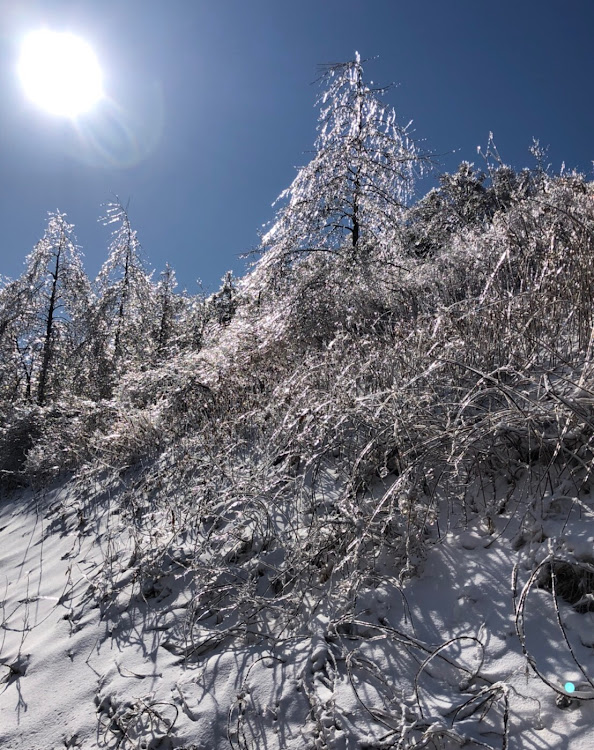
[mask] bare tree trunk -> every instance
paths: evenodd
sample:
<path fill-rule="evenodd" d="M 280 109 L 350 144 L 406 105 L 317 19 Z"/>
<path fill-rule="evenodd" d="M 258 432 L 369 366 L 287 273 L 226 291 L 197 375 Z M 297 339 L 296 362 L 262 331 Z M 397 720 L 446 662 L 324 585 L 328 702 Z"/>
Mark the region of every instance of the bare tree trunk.
<path fill-rule="evenodd" d="M 357 97 L 356 101 L 357 131 L 355 145 L 357 156 L 357 161 L 355 169 L 353 200 L 352 227 L 352 245 L 354 250 L 357 250 L 360 236 L 360 209 L 359 207 L 361 191 L 361 184 L 360 175 L 362 148 L 363 126 L 363 92 L 362 69 L 358 65 L 357 72 Z"/>
<path fill-rule="evenodd" d="M 121 338 L 125 315 L 126 313 L 126 304 L 129 292 L 129 251 L 126 255 L 124 274 L 122 289 L 118 314 L 118 320 L 114 343 L 114 358 L 117 363 L 120 360 L 122 352 L 121 351 Z"/>
<path fill-rule="evenodd" d="M 45 333 L 41 367 L 38 385 L 37 398 L 37 402 L 40 406 L 44 404 L 46 396 L 47 381 L 52 353 L 52 341 L 54 330 L 54 317 L 57 299 L 57 293 L 63 237 L 61 237 L 56 256 L 55 270 L 52 274 L 52 286 L 49 303 L 46 321 L 46 331 Z"/>

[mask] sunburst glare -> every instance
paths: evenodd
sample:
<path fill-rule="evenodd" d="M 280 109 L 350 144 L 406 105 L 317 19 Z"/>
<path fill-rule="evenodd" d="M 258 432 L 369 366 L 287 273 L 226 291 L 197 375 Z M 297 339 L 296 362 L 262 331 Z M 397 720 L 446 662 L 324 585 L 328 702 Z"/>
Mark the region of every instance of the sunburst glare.
<path fill-rule="evenodd" d="M 23 41 L 18 67 L 18 74 L 27 97 L 42 109 L 54 115 L 73 118 L 90 110 L 103 95 L 102 84 L 102 73 L 96 56 L 89 44 L 82 39 L 68 32 L 57 32 L 44 29 L 30 32 Z"/>

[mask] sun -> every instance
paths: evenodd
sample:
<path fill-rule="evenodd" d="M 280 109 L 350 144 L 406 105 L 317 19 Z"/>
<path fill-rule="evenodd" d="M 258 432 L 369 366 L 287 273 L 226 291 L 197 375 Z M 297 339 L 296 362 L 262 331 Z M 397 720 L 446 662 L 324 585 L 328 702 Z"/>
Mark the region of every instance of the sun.
<path fill-rule="evenodd" d="M 54 115 L 73 118 L 90 110 L 103 97 L 102 82 L 102 73 L 97 59 L 90 45 L 82 39 L 68 32 L 58 32 L 47 30 L 38 30 L 28 34 L 23 41 L 18 66 L 18 74 L 27 97 L 42 109 Z"/>

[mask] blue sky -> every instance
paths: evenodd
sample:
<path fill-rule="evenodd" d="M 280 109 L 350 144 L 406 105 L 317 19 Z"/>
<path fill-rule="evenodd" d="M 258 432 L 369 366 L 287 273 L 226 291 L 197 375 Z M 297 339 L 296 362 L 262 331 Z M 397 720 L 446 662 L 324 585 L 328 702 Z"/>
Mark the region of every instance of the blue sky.
<path fill-rule="evenodd" d="M 503 160 L 518 168 L 532 163 L 528 150 L 533 136 L 549 147 L 549 160 L 556 171 L 563 162 L 592 176 L 594 109 L 592 96 L 594 67 L 594 3 L 584 1 L 382 0 L 90 0 L 55 1 L 0 0 L 0 227 L 0 275 L 19 276 L 24 258 L 42 234 L 48 210 L 66 211 L 85 254 L 88 274 L 95 275 L 106 255 L 110 231 L 97 222 L 102 204 L 116 194 L 126 203 L 150 268 L 161 270 L 167 261 L 176 269 L 180 285 L 195 292 L 198 277 L 211 291 L 228 268 L 241 275 L 245 264 L 238 256 L 257 245 L 259 227 L 275 215 L 271 203 L 293 178 L 296 166 L 306 163 L 315 138 L 316 64 L 351 59 L 357 49 L 364 58 L 378 57 L 366 64 L 366 76 L 378 84 L 397 83 L 387 96 L 403 124 L 413 119 L 416 135 L 425 149 L 439 155 L 440 171 L 452 171 L 461 160 L 480 161 L 476 151 L 492 130 Z M 43 26 L 78 33 L 93 45 L 103 67 L 110 106 L 87 116 L 76 125 L 41 112 L 23 96 L 15 71 L 20 40 L 26 32 Z"/>

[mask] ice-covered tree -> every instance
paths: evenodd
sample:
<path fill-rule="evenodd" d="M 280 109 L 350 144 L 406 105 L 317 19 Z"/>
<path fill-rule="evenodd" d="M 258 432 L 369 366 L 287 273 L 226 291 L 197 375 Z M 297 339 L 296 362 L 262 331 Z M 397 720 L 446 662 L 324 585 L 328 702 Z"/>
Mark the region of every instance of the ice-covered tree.
<path fill-rule="evenodd" d="M 185 301 L 183 297 L 175 293 L 177 282 L 175 271 L 167 262 L 165 269 L 161 272 L 159 281 L 156 286 L 155 295 L 156 304 L 155 339 L 157 359 L 162 359 L 176 342 L 180 315 L 185 305 Z"/>
<path fill-rule="evenodd" d="M 420 257 L 425 257 L 433 255 L 444 247 L 453 233 L 462 227 L 477 224 L 492 216 L 494 204 L 492 196 L 485 183 L 486 175 L 474 169 L 474 165 L 463 161 L 454 174 L 444 174 L 439 177 L 439 187 L 433 189 L 407 212 L 406 221 L 405 240 L 409 252 Z"/>
<path fill-rule="evenodd" d="M 202 290 L 194 295 L 183 295 L 179 321 L 179 330 L 178 345 L 181 350 L 191 350 L 198 351 L 203 347 L 209 326 L 212 320 L 213 312 L 209 297 Z"/>
<path fill-rule="evenodd" d="M 214 313 L 214 316 L 218 324 L 225 326 L 229 324 L 234 317 L 237 307 L 237 290 L 232 271 L 228 271 L 222 279 L 222 283 L 219 291 L 212 295 L 210 302 Z"/>
<path fill-rule="evenodd" d="M 27 296 L 22 285 L 16 281 L 4 280 L 0 290 L 0 402 L 11 402 L 17 399 L 22 390 L 21 386 L 25 377 L 18 346 L 19 337 L 23 329 L 22 323 L 23 312 L 27 307 Z"/>
<path fill-rule="evenodd" d="M 315 155 L 309 163 L 300 169 L 292 184 L 278 198 L 282 205 L 270 229 L 263 237 L 261 250 L 266 253 L 260 264 L 277 269 L 289 266 L 299 257 L 313 253 L 365 254 L 375 247 L 391 247 L 397 235 L 403 209 L 412 190 L 415 173 L 421 170 L 425 160 L 409 137 L 408 128 L 398 124 L 394 109 L 380 100 L 387 88 L 376 88 L 364 82 L 362 61 L 358 53 L 353 61 L 325 66 L 321 80 L 325 87 L 318 101 L 320 113 Z"/>
<path fill-rule="evenodd" d="M 95 320 L 95 327 L 102 344 L 101 358 L 109 363 L 114 373 L 127 366 L 149 360 L 152 343 L 153 318 L 156 312 L 155 291 L 150 275 L 146 272 L 141 256 L 141 248 L 136 231 L 132 229 L 127 209 L 117 200 L 106 205 L 106 215 L 103 220 L 106 225 L 115 224 L 108 256 L 99 273 L 97 280 L 98 302 Z"/>
<path fill-rule="evenodd" d="M 453 235 L 465 227 L 476 227 L 482 224 L 488 225 L 497 213 L 507 211 L 513 204 L 526 198 L 536 187 L 538 175 L 527 170 L 517 172 L 500 161 L 489 167 L 488 174 L 476 170 L 472 163 L 462 162 L 454 174 L 445 173 L 439 177 L 439 187 L 432 190 L 408 210 L 405 221 L 404 239 L 408 253 L 423 258 L 427 258 L 447 249 Z"/>
<path fill-rule="evenodd" d="M 75 376 L 74 359 L 86 340 L 90 286 L 82 265 L 81 253 L 75 242 L 72 225 L 67 222 L 65 213 L 50 213 L 44 236 L 27 258 L 25 272 L 11 288 L 11 292 L 18 300 L 18 311 L 11 324 L 14 338 L 26 384 L 24 396 L 42 406 L 50 395 L 58 395 Z"/>

